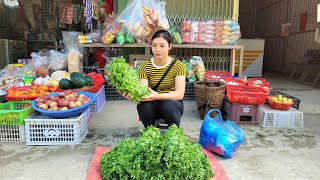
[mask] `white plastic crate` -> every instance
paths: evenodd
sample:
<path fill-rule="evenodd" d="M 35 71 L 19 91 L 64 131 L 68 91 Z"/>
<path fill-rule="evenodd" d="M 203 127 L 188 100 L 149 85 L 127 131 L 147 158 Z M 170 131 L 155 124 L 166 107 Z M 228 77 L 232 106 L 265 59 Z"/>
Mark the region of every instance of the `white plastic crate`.
<path fill-rule="evenodd" d="M 287 111 L 282 111 L 273 109 L 267 105 L 260 105 L 258 110 L 257 117 L 260 121 L 260 126 L 263 127 L 287 128 L 298 128 L 303 127 L 303 112 L 300 111 L 293 108 L 291 108 Z"/>
<path fill-rule="evenodd" d="M 66 119 L 50 119 L 50 118 L 37 113 L 31 116 L 25 120 L 26 142 L 25 145 L 69 145 L 80 144 L 88 133 L 88 119 L 90 116 L 90 108 L 89 108 L 79 116 Z"/>
<path fill-rule="evenodd" d="M 105 91 L 105 87 L 103 85 L 100 90 L 94 95 L 96 95 L 96 99 L 94 103 L 90 106 L 91 112 L 101 112 L 103 108 L 106 103 Z"/>
<path fill-rule="evenodd" d="M 25 142 L 25 126 L 23 125 L 0 125 L 0 142 Z"/>

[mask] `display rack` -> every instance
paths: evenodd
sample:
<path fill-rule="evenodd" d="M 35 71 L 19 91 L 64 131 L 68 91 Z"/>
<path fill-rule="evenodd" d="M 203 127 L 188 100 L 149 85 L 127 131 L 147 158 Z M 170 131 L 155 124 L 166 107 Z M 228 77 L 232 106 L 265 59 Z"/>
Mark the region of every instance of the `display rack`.
<path fill-rule="evenodd" d="M 238 76 L 242 78 L 243 68 L 242 70 L 243 64 L 243 60 L 244 46 L 242 45 L 215 45 L 195 44 L 173 44 L 173 48 L 179 48 L 200 49 L 218 49 L 231 50 L 230 59 L 230 72 L 233 76 L 235 74 L 236 50 L 240 50 L 239 67 L 239 71 Z M 90 48 L 109 48 L 113 47 L 120 48 L 120 47 L 127 48 L 127 47 L 132 48 L 145 48 L 145 55 L 150 55 L 151 53 L 150 49 L 150 45 L 146 44 L 141 44 L 137 43 L 133 44 L 125 44 L 121 45 L 115 44 L 95 43 L 91 43 L 93 44 L 83 44 L 83 47 Z M 88 62 L 87 58 L 86 59 L 85 64 L 87 67 L 88 63 Z"/>

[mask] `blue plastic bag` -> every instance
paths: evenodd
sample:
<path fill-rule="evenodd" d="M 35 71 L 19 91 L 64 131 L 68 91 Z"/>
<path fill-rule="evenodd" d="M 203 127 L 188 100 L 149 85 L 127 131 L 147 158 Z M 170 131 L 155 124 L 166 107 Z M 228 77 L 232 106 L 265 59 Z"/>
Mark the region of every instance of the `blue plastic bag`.
<path fill-rule="evenodd" d="M 242 129 L 236 124 L 232 121 L 228 120 L 224 122 L 221 115 L 220 111 L 216 109 L 210 109 L 203 121 L 200 133 L 199 143 L 200 143 L 202 147 L 209 151 L 216 153 L 226 158 L 233 158 L 234 154 L 239 147 L 242 143 L 244 139 L 244 133 Z M 218 112 L 218 115 L 214 118 L 210 118 L 210 114 L 214 111 Z"/>

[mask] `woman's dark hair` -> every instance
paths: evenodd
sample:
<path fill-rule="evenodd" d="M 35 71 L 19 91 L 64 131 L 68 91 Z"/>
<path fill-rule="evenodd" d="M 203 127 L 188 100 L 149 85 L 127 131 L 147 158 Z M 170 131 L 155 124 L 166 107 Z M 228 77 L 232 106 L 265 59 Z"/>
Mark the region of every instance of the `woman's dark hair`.
<path fill-rule="evenodd" d="M 161 37 L 165 39 L 168 43 L 170 45 L 172 42 L 171 36 L 169 32 L 165 30 L 161 30 L 157 31 L 152 37 L 151 40 L 152 41 L 157 38 Z"/>

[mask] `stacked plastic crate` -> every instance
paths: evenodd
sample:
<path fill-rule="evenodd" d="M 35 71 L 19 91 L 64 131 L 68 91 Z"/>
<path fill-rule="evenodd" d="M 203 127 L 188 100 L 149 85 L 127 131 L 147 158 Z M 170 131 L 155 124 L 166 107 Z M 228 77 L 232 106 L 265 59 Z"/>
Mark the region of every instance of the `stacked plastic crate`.
<path fill-rule="evenodd" d="M 1 103 L 0 106 L 0 142 L 25 142 L 25 127 L 24 125 L 25 119 L 35 112 L 34 111 L 30 105 L 31 105 L 31 101 L 13 101 L 11 102 Z"/>
<path fill-rule="evenodd" d="M 225 118 L 226 118 L 240 125 L 258 125 L 260 121 L 257 117 L 257 113 L 260 104 L 264 104 L 268 93 L 262 88 L 260 87 L 248 86 L 236 85 L 238 86 L 232 85 L 228 85 L 227 88 L 227 95 L 224 100 L 224 106 L 223 110 Z"/>
<path fill-rule="evenodd" d="M 80 144 L 88 133 L 88 125 L 90 117 L 90 108 L 86 109 L 81 115 L 73 117 L 62 119 L 55 119 L 44 116 L 38 113 L 36 113 L 29 117 L 25 121 L 26 145 L 69 145 Z"/>
<path fill-rule="evenodd" d="M 303 113 L 302 111 L 299 111 L 300 103 L 301 100 L 293 96 L 287 94 L 283 92 L 275 90 L 272 90 L 269 95 L 270 96 L 276 96 L 280 95 L 283 97 L 291 99 L 293 102 L 291 107 L 287 110 L 278 110 L 271 108 L 273 106 L 268 105 L 269 103 L 267 100 L 265 105 L 263 105 L 259 106 L 259 108 L 257 112 L 257 117 L 259 120 L 260 127 L 286 128 L 301 128 L 304 126 Z M 278 103 L 281 104 L 283 103 Z"/>
<path fill-rule="evenodd" d="M 103 85 L 97 93 L 95 93 L 96 97 L 96 101 L 90 106 L 91 112 L 97 113 L 102 111 L 103 108 L 106 103 L 106 93 L 105 88 Z"/>

